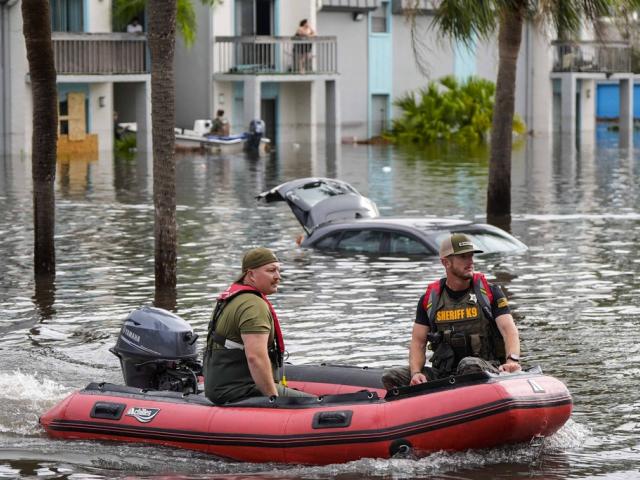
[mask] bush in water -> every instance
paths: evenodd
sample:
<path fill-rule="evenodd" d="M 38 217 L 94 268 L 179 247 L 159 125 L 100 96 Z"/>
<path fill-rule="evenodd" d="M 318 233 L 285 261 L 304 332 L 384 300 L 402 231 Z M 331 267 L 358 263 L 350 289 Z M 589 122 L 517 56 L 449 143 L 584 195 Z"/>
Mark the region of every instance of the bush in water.
<path fill-rule="evenodd" d="M 402 117 L 393 121 L 391 132 L 385 132 L 383 137 L 397 144 L 417 144 L 421 145 L 433 143 L 439 140 L 449 140 L 464 144 L 486 142 L 491 127 L 494 101 L 495 84 L 488 80 L 472 77 L 463 82 L 459 82 L 452 76 L 446 76 L 436 81 L 430 81 L 426 87 L 414 92 L 410 92 L 395 101 L 395 105 L 401 108 L 403 112 Z M 514 133 L 523 134 L 526 128 L 520 118 L 514 117 L 513 126 Z"/>

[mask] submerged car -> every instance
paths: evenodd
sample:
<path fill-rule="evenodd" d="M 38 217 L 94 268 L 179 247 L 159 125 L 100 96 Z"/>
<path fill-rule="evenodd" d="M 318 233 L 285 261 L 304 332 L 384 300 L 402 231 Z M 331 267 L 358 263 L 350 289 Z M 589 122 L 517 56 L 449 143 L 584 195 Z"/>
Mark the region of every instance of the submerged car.
<path fill-rule="evenodd" d="M 287 203 L 307 234 L 300 246 L 330 251 L 386 255 L 438 255 L 439 245 L 443 238 L 454 232 L 461 232 L 469 236 L 477 247 L 487 253 L 525 251 L 527 246 L 508 233 L 494 226 L 456 219 L 409 217 L 380 217 L 375 202 L 361 195 L 351 184 L 335 179 L 323 178 L 303 178 L 287 182 L 260 194 L 257 198 L 267 203 L 282 201 Z"/>

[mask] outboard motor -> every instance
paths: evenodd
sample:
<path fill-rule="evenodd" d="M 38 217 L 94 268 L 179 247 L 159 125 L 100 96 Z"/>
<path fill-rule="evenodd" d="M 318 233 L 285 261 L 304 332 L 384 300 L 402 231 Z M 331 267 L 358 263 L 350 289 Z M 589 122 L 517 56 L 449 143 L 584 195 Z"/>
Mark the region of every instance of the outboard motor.
<path fill-rule="evenodd" d="M 259 150 L 261 138 L 263 137 L 266 129 L 265 122 L 260 119 L 255 119 L 250 122 L 249 126 L 249 130 L 248 137 L 246 145 L 248 150 L 256 152 Z"/>
<path fill-rule="evenodd" d="M 157 390 L 167 390 L 188 393 L 197 393 L 198 377 L 202 370 L 201 365 L 197 360 L 196 342 L 198 335 L 194 333 L 189 324 L 178 316 L 163 309 L 152 307 L 145 307 L 132 311 L 125 320 L 115 346 L 109 350 L 119 358 L 126 386 Z"/>

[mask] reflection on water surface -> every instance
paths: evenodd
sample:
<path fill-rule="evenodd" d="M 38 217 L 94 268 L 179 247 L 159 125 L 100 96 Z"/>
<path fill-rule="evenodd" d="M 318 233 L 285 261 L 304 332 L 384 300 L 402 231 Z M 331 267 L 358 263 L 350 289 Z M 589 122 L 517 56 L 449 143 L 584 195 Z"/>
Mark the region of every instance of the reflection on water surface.
<path fill-rule="evenodd" d="M 4 254 L 1 285 L 0 393 L 4 408 L 0 415 L 0 478 L 43 476 L 50 478 L 141 478 L 168 473 L 184 478 L 204 478 L 212 472 L 234 478 L 402 478 L 432 476 L 443 478 L 573 478 L 631 476 L 640 458 L 637 446 L 639 396 L 633 380 L 640 368 L 640 302 L 638 298 L 640 219 L 639 159 L 636 151 L 618 147 L 617 137 L 600 130 L 596 142 L 534 139 L 513 153 L 513 234 L 530 246 L 525 254 L 477 257 L 477 268 L 501 284 L 510 299 L 521 333 L 526 361 L 565 381 L 574 395 L 575 409 L 572 421 L 540 449 L 524 446 L 457 454 L 435 454 L 423 459 L 364 460 L 341 466 L 312 468 L 233 464 L 191 453 L 144 446 L 52 441 L 43 437 L 36 424 L 37 416 L 69 392 L 93 380 L 121 382 L 117 359 L 108 351 L 127 312 L 153 300 L 153 219 L 150 158 L 116 159 L 105 153 L 95 160 L 71 159 L 58 165 L 57 179 L 56 235 L 58 274 L 53 288 L 34 284 L 31 271 L 32 238 L 30 161 L 5 157 L 0 165 L 0 251 Z M 219 157 L 191 154 L 177 157 L 179 245 L 178 312 L 203 335 L 215 296 L 238 271 L 242 250 L 262 244 L 276 249 L 283 264 L 282 289 L 273 299 L 284 327 L 291 360 L 298 363 L 328 362 L 383 366 L 404 364 L 416 302 L 429 280 L 442 274 L 438 259 L 398 259 L 324 254 L 297 248 L 295 238 L 302 230 L 286 206 L 257 204 L 253 196 L 284 181 L 303 176 L 338 176 L 374 200 L 384 215 L 442 216 L 484 221 L 488 157 L 485 152 L 448 149 L 408 152 L 387 147 L 343 146 L 337 156 L 318 150 L 285 146 L 271 158 Z"/>

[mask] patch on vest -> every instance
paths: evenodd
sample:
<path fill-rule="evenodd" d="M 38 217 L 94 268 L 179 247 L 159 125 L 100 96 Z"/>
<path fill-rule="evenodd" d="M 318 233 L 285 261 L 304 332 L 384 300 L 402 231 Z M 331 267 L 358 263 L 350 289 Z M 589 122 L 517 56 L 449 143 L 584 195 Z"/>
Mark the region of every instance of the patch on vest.
<path fill-rule="evenodd" d="M 502 297 L 497 300 L 497 304 L 498 308 L 504 308 L 508 306 L 508 301 L 506 297 Z"/>
<path fill-rule="evenodd" d="M 479 313 L 477 306 L 470 306 L 470 307 L 451 309 L 447 309 L 439 310 L 436 314 L 436 322 L 441 322 L 462 321 L 467 320 L 478 319 Z"/>

